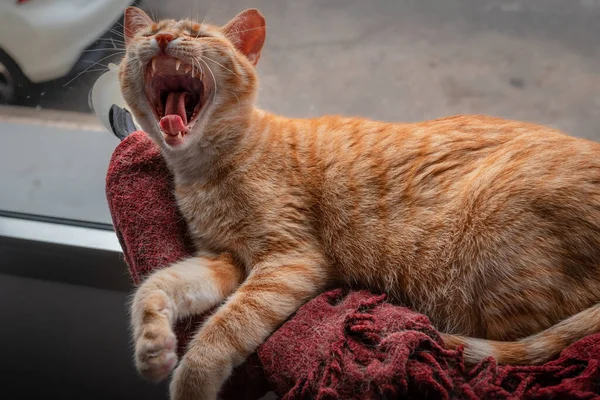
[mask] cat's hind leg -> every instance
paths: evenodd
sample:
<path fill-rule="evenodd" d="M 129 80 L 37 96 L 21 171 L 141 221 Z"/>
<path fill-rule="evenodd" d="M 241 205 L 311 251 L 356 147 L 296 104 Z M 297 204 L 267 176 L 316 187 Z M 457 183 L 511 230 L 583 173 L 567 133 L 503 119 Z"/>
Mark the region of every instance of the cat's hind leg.
<path fill-rule="evenodd" d="M 190 315 L 201 314 L 221 302 L 233 292 L 243 279 L 242 270 L 236 266 L 231 257 L 227 255 L 215 257 L 200 256 L 181 261 L 150 275 L 138 288 L 131 304 L 131 324 L 135 349 L 135 363 L 140 374 L 149 379 L 159 381 L 166 378 L 177 364 L 176 346 L 177 342 L 172 326 L 177 319 Z"/>

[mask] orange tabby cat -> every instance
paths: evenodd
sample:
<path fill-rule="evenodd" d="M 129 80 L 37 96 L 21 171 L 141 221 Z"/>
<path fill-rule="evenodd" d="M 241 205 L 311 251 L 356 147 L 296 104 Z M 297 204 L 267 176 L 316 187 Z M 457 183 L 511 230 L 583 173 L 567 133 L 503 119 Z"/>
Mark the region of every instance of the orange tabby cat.
<path fill-rule="evenodd" d="M 123 95 L 141 125 L 161 149 L 175 178 L 177 201 L 200 252 L 197 256 L 156 272 L 138 288 L 131 307 L 136 364 L 142 374 L 156 381 L 167 377 L 177 364 L 172 326 L 177 318 L 202 312 L 225 301 L 196 334 L 172 376 L 172 399 L 215 399 L 220 387 L 232 371 L 302 304 L 331 285 L 345 284 L 383 292 L 429 316 L 449 347 L 464 345 L 466 361 L 473 363 L 492 355 L 502 363 L 539 363 L 547 360 L 573 341 L 600 330 L 600 144 L 567 136 L 542 126 L 480 116 L 460 116 L 414 124 L 391 124 L 356 118 L 326 117 L 311 119 L 292 119 L 274 115 L 255 107 L 258 82 L 255 69 L 265 38 L 265 20 L 257 10 L 245 10 L 224 27 L 170 20 L 154 22 L 137 7 L 126 10 L 125 29 L 127 53 L 121 65 L 120 74 Z"/>

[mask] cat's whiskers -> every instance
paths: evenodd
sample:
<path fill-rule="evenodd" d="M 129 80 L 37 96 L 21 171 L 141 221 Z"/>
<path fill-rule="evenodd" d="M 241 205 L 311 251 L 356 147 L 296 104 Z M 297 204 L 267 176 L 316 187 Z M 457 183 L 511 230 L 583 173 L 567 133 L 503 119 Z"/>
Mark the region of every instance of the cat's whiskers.
<path fill-rule="evenodd" d="M 153 21 L 157 21 L 157 16 L 154 8 L 149 5 L 148 6 L 148 11 L 150 14 L 150 16 Z"/>
<path fill-rule="evenodd" d="M 85 50 L 81 53 L 95 52 L 104 51 L 109 51 L 125 53 L 126 51 L 126 49 L 122 48 L 102 48 L 100 49 L 91 49 Z M 113 55 L 116 55 L 116 53 L 113 53 Z"/>
<path fill-rule="evenodd" d="M 101 72 L 107 70 L 104 68 L 96 68 L 98 69 L 93 69 L 85 71 L 83 72 L 88 73 Z M 69 83 L 65 84 L 66 85 Z"/>
<path fill-rule="evenodd" d="M 85 69 L 79 73 L 73 78 L 64 84 L 63 87 L 65 87 L 74 81 L 82 75 L 87 72 L 93 72 L 89 70 L 97 65 L 101 65 L 107 69 L 109 68 L 108 65 L 102 64 L 101 62 L 111 57 L 113 57 L 117 54 L 109 54 L 108 56 L 104 57 L 99 60 L 95 62 Z M 88 60 L 84 60 L 82 61 L 86 61 Z"/>
<path fill-rule="evenodd" d="M 124 34 L 122 32 L 115 30 L 117 29 L 111 28 L 107 31 L 117 35 L 122 38 L 124 38 Z"/>
<path fill-rule="evenodd" d="M 212 70 L 208 64 L 203 60 L 203 56 L 201 56 L 197 59 L 204 64 L 210 73 L 213 79 L 214 85 L 213 99 L 216 98 L 217 94 L 217 89 L 218 91 L 217 85 L 217 81 L 215 76 Z"/>
<path fill-rule="evenodd" d="M 233 71 L 226 67 L 220 63 L 204 55 L 201 56 L 201 57 L 210 61 L 218 65 L 224 69 L 235 75 L 239 77 L 239 75 Z"/>
<path fill-rule="evenodd" d="M 113 43 L 119 43 L 124 45 L 126 43 L 122 40 L 121 40 L 113 38 L 100 38 L 96 40 L 99 41 L 107 41 Z"/>
<path fill-rule="evenodd" d="M 240 109 L 241 105 L 240 99 L 239 98 L 236 93 L 230 90 L 229 92 L 236 97 L 238 104 L 238 110 Z"/>
<path fill-rule="evenodd" d="M 192 58 L 191 60 L 192 64 L 192 67 L 196 66 L 197 67 L 199 72 L 202 77 L 203 80 L 205 75 L 201 64 L 200 64 L 196 58 Z"/>
<path fill-rule="evenodd" d="M 109 65 L 103 63 L 91 61 L 92 60 L 81 60 L 81 62 L 88 63 L 93 63 L 92 66 L 98 65 L 108 69 L 109 67 L 110 69 Z M 110 57 L 115 56 L 115 54 L 111 54 Z"/>
<path fill-rule="evenodd" d="M 220 0 L 214 0 L 208 11 L 205 15 L 205 17 L 202 22 L 201 25 L 203 25 L 214 15 L 212 15 L 216 8 Z"/>
<path fill-rule="evenodd" d="M 124 38 L 124 36 L 123 32 L 126 32 L 124 31 L 128 29 L 124 26 L 124 25 L 117 21 L 116 23 L 121 29 L 122 27 L 122 31 L 120 33 L 119 31 L 120 35 L 120 36 Z M 111 37 L 110 39 L 112 39 Z"/>

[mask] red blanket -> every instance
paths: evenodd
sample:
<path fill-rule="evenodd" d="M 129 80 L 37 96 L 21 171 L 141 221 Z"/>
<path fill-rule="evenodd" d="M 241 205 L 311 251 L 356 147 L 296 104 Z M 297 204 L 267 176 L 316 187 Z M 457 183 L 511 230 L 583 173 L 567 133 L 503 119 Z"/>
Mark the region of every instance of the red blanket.
<path fill-rule="evenodd" d="M 347 292 L 339 289 L 321 295 L 305 305 L 270 337 L 245 364 L 237 368 L 222 393 L 224 398 L 239 399 L 257 399 L 270 389 L 286 399 L 315 399 L 448 398 L 531 398 L 600 399 L 600 334 L 590 336 L 565 349 L 558 359 L 537 367 L 498 366 L 493 359 L 487 359 L 471 371 L 465 371 L 461 352 L 445 350 L 441 339 L 426 317 L 403 307 L 385 302 L 385 296 L 363 292 Z M 143 132 L 136 132 L 127 137 L 114 151 L 107 177 L 107 196 L 115 227 L 133 280 L 137 284 L 152 270 L 164 267 L 192 253 L 193 249 L 186 235 L 186 227 L 174 203 L 171 177 L 157 148 Z M 199 318 L 179 323 L 178 332 L 182 353 L 188 336 L 198 324 Z"/>

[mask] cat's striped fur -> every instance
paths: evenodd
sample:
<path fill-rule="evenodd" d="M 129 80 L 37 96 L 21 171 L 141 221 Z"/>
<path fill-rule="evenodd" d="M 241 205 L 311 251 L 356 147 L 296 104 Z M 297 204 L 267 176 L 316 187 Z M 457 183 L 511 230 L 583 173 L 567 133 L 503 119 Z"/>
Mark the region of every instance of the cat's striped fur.
<path fill-rule="evenodd" d="M 329 116 L 315 119 L 289 119 L 255 108 L 258 84 L 255 67 L 264 38 L 264 18 L 255 10 L 247 10 L 223 28 L 186 21 L 153 22 L 140 10 L 131 7 L 126 14 L 127 53 L 121 65 L 122 92 L 143 128 L 161 148 L 175 178 L 176 198 L 201 254 L 155 273 L 138 288 L 131 308 L 137 365 L 142 374 L 154 379 L 164 379 L 177 364 L 172 324 L 178 317 L 199 313 L 224 302 L 195 335 L 170 384 L 173 399 L 213 399 L 234 366 L 238 365 L 302 304 L 331 285 L 344 284 L 386 292 L 396 300 L 427 314 L 450 348 L 464 344 L 467 361 L 473 363 L 492 355 L 501 363 L 541 363 L 575 340 L 600 330 L 600 144 L 567 136 L 542 126 L 481 116 L 459 116 L 420 123 L 398 124 Z M 213 82 L 214 100 L 181 146 L 173 147 L 166 144 L 144 94 L 144 70 L 158 50 L 153 34 L 166 31 L 178 38 L 166 53 L 190 63 L 202 59 L 205 79 Z"/>

